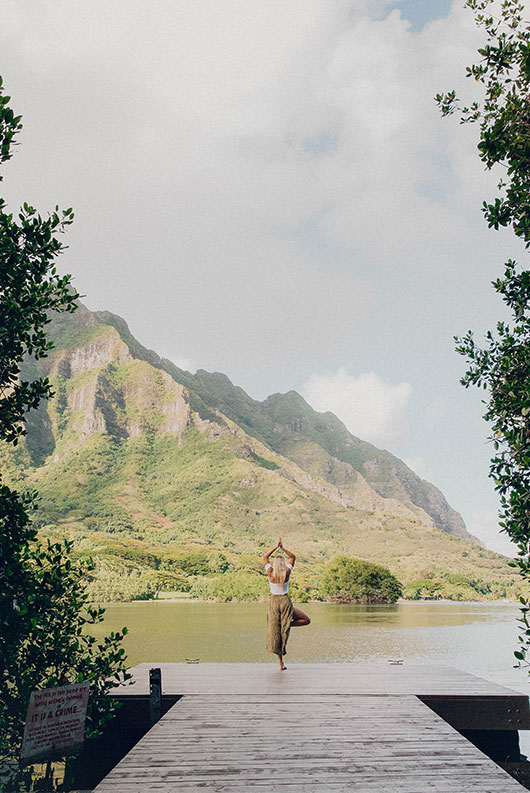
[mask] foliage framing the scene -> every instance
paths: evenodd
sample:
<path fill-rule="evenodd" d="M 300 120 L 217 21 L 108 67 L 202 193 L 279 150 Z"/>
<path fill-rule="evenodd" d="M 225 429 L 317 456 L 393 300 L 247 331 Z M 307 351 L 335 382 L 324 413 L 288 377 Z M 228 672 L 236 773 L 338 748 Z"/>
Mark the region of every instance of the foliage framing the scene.
<path fill-rule="evenodd" d="M 0 482 L 0 722 L 2 726 L 0 741 L 1 785 L 3 789 L 17 789 L 21 782 L 17 769 L 27 705 L 32 690 L 87 680 L 92 685 L 87 722 L 87 737 L 97 734 L 114 711 L 115 704 L 105 695 L 114 683 L 128 678 L 121 641 L 125 632 L 111 634 L 99 643 L 86 632 L 86 626 L 102 621 L 103 609 L 86 607 L 85 581 L 92 568 L 91 563 L 72 562 L 69 541 L 40 544 L 29 515 L 37 508 L 37 493 L 18 493 Z M 25 433 L 25 413 L 54 394 L 46 377 L 25 383 L 19 379 L 22 356 L 45 357 L 52 345 L 47 340 L 45 331 L 50 311 L 75 311 L 77 294 L 70 286 L 70 276 L 58 276 L 54 263 L 63 246 L 56 236 L 74 219 L 72 210 L 56 211 L 44 219 L 26 203 L 16 218 L 7 211 L 5 201 L 0 198 L 0 440 L 15 445 Z M 15 116 L 3 91 L 0 78 L 0 163 L 10 159 L 15 136 L 22 129 L 21 116 Z"/>
<path fill-rule="evenodd" d="M 454 91 L 435 97 L 444 116 L 459 110 L 461 123 L 478 122 L 480 133 L 478 146 L 480 158 L 488 170 L 499 164 L 505 170 L 498 186 L 498 195 L 491 201 L 483 201 L 483 212 L 489 228 L 511 227 L 515 235 L 530 248 L 530 25 L 523 19 L 524 5 L 510 0 L 495 4 L 490 0 L 469 0 L 466 4 L 475 13 L 475 22 L 485 30 L 487 42 L 479 51 L 482 61 L 467 68 L 467 74 L 484 87 L 483 99 L 461 109 Z M 511 312 L 512 322 L 498 321 L 495 331 L 487 332 L 485 346 L 478 346 L 471 331 L 457 341 L 457 351 L 468 358 L 469 367 L 461 381 L 464 386 L 476 385 L 487 390 L 485 419 L 491 423 L 494 453 L 489 472 L 501 499 L 500 526 L 518 546 L 518 555 L 514 563 L 526 583 L 530 578 L 530 310 L 530 271 L 510 260 L 505 264 L 504 277 L 494 280 L 493 285 Z M 520 647 L 514 654 L 521 662 L 530 656 L 529 599 L 521 596 L 522 609 Z"/>

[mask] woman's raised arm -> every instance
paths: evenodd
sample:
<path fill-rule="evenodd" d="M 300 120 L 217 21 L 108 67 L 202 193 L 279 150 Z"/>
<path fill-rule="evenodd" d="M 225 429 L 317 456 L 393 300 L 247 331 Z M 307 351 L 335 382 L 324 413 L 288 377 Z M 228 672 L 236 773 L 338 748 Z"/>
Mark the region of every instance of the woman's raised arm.
<path fill-rule="evenodd" d="M 281 548 L 281 540 L 280 540 L 275 547 L 266 553 L 263 557 L 263 561 L 265 565 L 270 563 L 269 562 L 269 558 L 280 546 Z"/>

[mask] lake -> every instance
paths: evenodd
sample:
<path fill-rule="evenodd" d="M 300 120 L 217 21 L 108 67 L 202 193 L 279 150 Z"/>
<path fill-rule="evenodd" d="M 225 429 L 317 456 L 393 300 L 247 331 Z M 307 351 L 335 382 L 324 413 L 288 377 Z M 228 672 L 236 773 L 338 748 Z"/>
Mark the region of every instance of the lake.
<path fill-rule="evenodd" d="M 291 662 L 329 662 L 386 663 L 392 658 L 417 663 L 445 663 L 481 675 L 494 674 L 525 683 L 527 676 L 522 670 L 514 670 L 513 650 L 517 648 L 517 605 L 509 603 L 471 603 L 405 602 L 392 605 L 371 606 L 310 603 L 303 606 L 312 619 L 311 626 L 291 630 L 287 659 Z M 198 658 L 204 662 L 262 662 L 274 659 L 265 649 L 266 603 L 213 603 L 152 601 L 106 605 L 105 623 L 97 627 L 97 636 L 127 626 L 130 632 L 124 643 L 131 666 L 143 662 L 181 662 L 189 658 Z"/>

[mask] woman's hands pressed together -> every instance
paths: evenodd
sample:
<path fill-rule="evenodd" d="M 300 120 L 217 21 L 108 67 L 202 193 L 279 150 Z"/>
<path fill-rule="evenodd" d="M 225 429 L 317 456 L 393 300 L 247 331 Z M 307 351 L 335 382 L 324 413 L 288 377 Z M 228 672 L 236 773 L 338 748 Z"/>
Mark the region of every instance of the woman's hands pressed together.
<path fill-rule="evenodd" d="M 281 536 L 279 539 L 277 545 L 263 556 L 263 560 L 265 565 L 270 563 L 269 558 L 274 552 L 280 549 L 286 554 L 289 559 L 291 565 L 294 565 L 295 558 L 296 558 L 294 554 L 286 549 L 283 544 Z"/>

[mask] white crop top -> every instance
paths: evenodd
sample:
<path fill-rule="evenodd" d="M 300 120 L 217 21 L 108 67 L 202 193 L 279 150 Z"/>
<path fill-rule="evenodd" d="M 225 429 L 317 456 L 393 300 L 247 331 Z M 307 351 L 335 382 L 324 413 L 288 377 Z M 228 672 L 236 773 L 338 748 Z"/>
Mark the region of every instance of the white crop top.
<path fill-rule="evenodd" d="M 277 583 L 268 581 L 270 589 L 271 595 L 282 595 L 288 593 L 289 587 L 290 578 L 282 584 Z M 293 566 L 287 562 L 286 567 L 291 571 L 293 570 Z M 265 565 L 265 571 L 266 571 L 273 566 L 269 563 Z"/>

